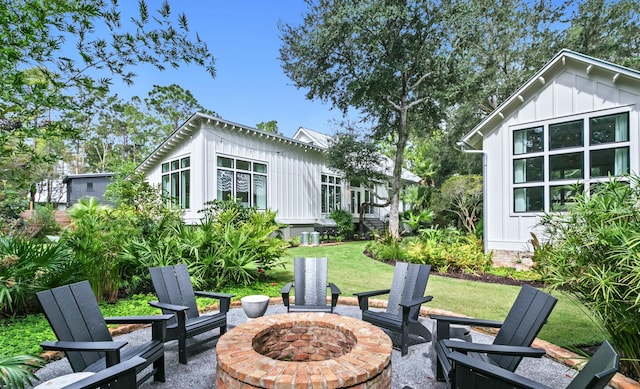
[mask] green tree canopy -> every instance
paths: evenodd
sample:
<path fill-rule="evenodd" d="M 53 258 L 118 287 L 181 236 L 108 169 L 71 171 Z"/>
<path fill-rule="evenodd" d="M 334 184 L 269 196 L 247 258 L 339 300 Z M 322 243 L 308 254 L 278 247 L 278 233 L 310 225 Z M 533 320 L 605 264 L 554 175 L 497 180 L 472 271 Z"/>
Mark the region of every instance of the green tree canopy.
<path fill-rule="evenodd" d="M 374 124 L 373 138 L 390 140 L 394 146 L 394 169 L 391 184 L 389 229 L 393 236 L 399 236 L 399 217 L 398 210 L 404 152 L 408 139 L 415 127 L 409 120 L 409 113 L 415 111 L 432 118 L 437 116 L 444 98 L 438 86 L 448 83 L 450 59 L 447 53 L 452 44 L 445 20 L 446 4 L 429 0 L 392 2 L 377 0 L 361 1 L 307 0 L 308 8 L 301 25 L 280 24 L 283 43 L 279 52 L 284 71 L 297 87 L 308 89 L 307 98 L 328 101 L 344 112 L 353 107 L 366 115 Z"/>

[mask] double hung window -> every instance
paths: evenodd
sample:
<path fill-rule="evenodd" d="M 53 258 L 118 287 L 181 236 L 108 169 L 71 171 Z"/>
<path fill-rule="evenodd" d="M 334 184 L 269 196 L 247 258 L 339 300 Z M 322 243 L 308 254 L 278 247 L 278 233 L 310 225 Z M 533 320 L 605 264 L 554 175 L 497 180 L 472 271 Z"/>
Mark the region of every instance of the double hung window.
<path fill-rule="evenodd" d="M 585 190 L 585 187 L 602 181 L 611 176 L 622 176 L 628 174 L 630 169 L 629 154 L 629 116 L 628 111 L 606 115 L 585 115 L 564 121 L 550 121 L 523 128 L 517 128 L 512 131 L 512 164 L 513 212 L 517 213 L 540 212 L 564 209 L 576 192 Z"/>

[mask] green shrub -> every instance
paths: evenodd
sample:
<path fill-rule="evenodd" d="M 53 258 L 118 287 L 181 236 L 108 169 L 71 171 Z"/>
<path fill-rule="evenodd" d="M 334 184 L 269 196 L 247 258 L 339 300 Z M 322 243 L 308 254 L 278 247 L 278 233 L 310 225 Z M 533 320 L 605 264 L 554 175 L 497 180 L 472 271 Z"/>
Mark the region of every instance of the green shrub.
<path fill-rule="evenodd" d="M 0 237 L 0 314 L 13 316 L 31 311 L 38 306 L 35 297 L 36 292 L 58 286 L 71 280 L 74 270 L 71 264 L 71 255 L 64 245 L 57 242 L 41 243 L 36 241 L 10 237 Z"/>
<path fill-rule="evenodd" d="M 198 225 L 188 226 L 181 223 L 160 232 L 150 239 L 144 237 L 130 242 L 125 247 L 123 257 L 136 285 L 143 285 L 148 282 L 148 268 L 184 263 L 188 266 L 192 282 L 195 287 L 205 289 L 218 289 L 227 284 L 249 285 L 257 280 L 272 268 L 282 265 L 281 258 L 285 255 L 288 242 L 281 238 L 281 225 L 275 221 L 275 211 L 258 211 L 254 208 L 245 208 L 233 201 L 211 201 L 202 212 L 203 216 Z"/>
<path fill-rule="evenodd" d="M 421 230 L 421 237 L 411 239 L 408 243 L 408 257 L 412 262 L 430 264 L 436 271 L 441 272 L 461 271 L 468 272 L 485 272 L 491 268 L 492 263 L 490 255 L 484 254 L 483 250 L 482 241 L 474 235 L 461 235 L 454 230 L 448 229 L 434 230 Z"/>
<path fill-rule="evenodd" d="M 337 232 L 339 236 L 344 239 L 352 237 L 355 229 L 355 225 L 353 222 L 353 217 L 349 212 L 345 210 L 340 210 L 338 209 L 331 212 L 330 218 L 336 222 L 337 226 Z"/>
<path fill-rule="evenodd" d="M 534 260 L 543 279 L 550 287 L 560 289 L 570 294 L 590 311 L 606 331 L 610 339 L 621 356 L 621 372 L 632 377 L 640 377 L 640 214 L 637 209 L 640 196 L 639 180 L 635 176 L 630 184 L 615 180 L 592 187 L 589 195 L 577 194 L 567 212 L 546 214 L 541 223 L 552 240 L 535 244 Z"/>

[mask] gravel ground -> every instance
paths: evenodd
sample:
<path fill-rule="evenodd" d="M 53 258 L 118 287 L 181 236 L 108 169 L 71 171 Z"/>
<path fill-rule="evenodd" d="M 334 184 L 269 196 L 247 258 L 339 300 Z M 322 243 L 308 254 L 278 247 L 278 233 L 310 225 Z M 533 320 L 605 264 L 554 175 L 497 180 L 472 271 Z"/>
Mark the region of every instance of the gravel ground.
<path fill-rule="evenodd" d="M 215 374 L 216 362 L 213 342 L 199 346 L 198 350 L 190 353 L 188 365 L 179 364 L 177 358 L 177 341 L 166 343 L 165 353 L 166 383 L 148 381 L 140 387 L 146 389 L 180 388 L 185 389 L 215 389 Z M 392 356 L 392 389 L 401 389 L 409 385 L 412 389 L 445 388 L 445 384 L 437 382 L 434 377 L 431 355 L 431 343 L 420 343 L 410 347 L 407 355 L 402 357 L 399 351 L 394 349 Z M 516 372 L 554 388 L 565 388 L 571 380 L 572 371 L 564 365 L 547 358 L 537 359 L 525 358 Z M 43 381 L 72 372 L 65 358 L 48 364 L 37 372 L 38 378 Z M 150 329 L 142 329 L 115 338 L 119 340 L 124 340 L 132 344 L 137 344 L 150 339 Z M 231 327 L 245 321 L 246 317 L 241 308 L 230 309 L 228 320 Z M 335 309 L 337 314 L 358 318 L 362 317 L 358 307 L 340 305 Z M 474 342 L 483 343 L 491 343 L 493 337 L 473 331 L 472 334 Z M 281 305 L 270 305 L 266 314 L 284 313 L 286 309 Z M 429 329 L 433 327 L 433 320 L 421 318 Z"/>

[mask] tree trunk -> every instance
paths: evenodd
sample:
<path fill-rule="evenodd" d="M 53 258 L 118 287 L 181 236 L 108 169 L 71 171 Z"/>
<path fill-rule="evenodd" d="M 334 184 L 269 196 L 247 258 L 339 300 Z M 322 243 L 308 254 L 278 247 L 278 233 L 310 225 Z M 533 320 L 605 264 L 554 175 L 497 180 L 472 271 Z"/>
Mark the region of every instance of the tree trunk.
<path fill-rule="evenodd" d="M 400 221 L 399 218 L 399 195 L 401 188 L 402 180 L 401 182 L 405 147 L 408 140 L 407 122 L 407 118 L 409 106 L 407 102 L 408 94 L 408 90 L 405 82 L 405 86 L 399 111 L 398 126 L 397 131 L 398 137 L 394 162 L 391 186 L 390 201 L 389 224 L 389 234 L 396 239 L 400 237 L 399 228 Z"/>

